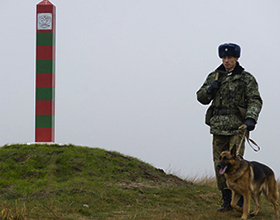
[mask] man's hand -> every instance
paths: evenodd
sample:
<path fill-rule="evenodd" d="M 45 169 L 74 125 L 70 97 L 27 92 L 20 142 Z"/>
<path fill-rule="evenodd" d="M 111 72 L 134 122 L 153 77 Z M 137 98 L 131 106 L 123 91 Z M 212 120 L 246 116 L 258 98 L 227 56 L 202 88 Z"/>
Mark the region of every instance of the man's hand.
<path fill-rule="evenodd" d="M 250 131 L 254 130 L 256 122 L 255 120 L 251 118 L 247 118 L 244 123 L 246 126 L 247 124 L 247 130 Z"/>
<path fill-rule="evenodd" d="M 207 90 L 207 93 L 210 94 L 214 94 L 215 91 L 220 88 L 221 84 L 222 83 L 218 80 L 214 80 L 210 85 Z"/>

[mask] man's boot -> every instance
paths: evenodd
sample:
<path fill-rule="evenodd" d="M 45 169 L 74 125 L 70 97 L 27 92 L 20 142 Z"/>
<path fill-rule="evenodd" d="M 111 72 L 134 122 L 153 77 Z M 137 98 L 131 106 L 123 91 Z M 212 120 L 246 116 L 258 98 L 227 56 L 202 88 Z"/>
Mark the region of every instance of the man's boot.
<path fill-rule="evenodd" d="M 242 195 L 237 203 L 237 205 L 241 208 L 243 208 L 244 199 Z"/>
<path fill-rule="evenodd" d="M 232 193 L 230 189 L 223 189 L 222 192 L 222 198 L 224 202 L 220 208 L 216 210 L 220 212 L 228 211 L 232 211 L 233 209 L 230 204 L 231 202 L 231 197 Z"/>

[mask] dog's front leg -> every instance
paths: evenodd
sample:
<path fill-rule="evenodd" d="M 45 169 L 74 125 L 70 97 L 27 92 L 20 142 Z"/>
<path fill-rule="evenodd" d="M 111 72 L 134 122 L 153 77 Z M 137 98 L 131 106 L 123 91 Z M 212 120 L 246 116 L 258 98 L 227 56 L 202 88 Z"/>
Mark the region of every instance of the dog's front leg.
<path fill-rule="evenodd" d="M 250 202 L 251 194 L 249 190 L 248 192 L 245 193 L 247 194 L 243 194 L 244 199 L 243 212 L 241 219 L 247 219 L 247 218 L 249 214 L 250 206 Z"/>
<path fill-rule="evenodd" d="M 257 215 L 259 211 L 261 208 L 260 204 L 259 203 L 260 195 L 261 193 L 254 192 L 256 193 L 252 193 L 252 198 L 255 203 L 255 208 L 254 212 L 253 212 L 250 214 L 252 217 Z"/>
<path fill-rule="evenodd" d="M 231 206 L 236 210 L 242 213 L 243 209 L 237 205 L 238 201 L 239 200 L 241 196 L 235 192 L 233 190 L 232 192 L 232 197 Z"/>

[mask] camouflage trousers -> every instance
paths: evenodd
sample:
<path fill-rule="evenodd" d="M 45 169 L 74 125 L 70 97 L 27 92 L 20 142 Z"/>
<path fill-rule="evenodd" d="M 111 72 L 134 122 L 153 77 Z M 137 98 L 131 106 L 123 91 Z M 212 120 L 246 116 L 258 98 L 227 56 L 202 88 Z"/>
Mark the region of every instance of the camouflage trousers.
<path fill-rule="evenodd" d="M 229 136 L 221 135 L 213 135 L 213 157 L 215 169 L 215 172 L 217 181 L 217 185 L 219 190 L 222 190 L 227 188 L 225 176 L 219 174 L 219 170 L 217 167 L 218 159 L 220 155 L 220 154 L 224 149 L 226 145 L 227 150 L 231 150 L 234 145 L 235 145 L 238 147 L 239 147 L 243 134 L 238 134 L 236 135 Z M 245 142 L 243 139 L 243 142 L 241 146 L 239 151 L 239 155 L 244 156 Z"/>

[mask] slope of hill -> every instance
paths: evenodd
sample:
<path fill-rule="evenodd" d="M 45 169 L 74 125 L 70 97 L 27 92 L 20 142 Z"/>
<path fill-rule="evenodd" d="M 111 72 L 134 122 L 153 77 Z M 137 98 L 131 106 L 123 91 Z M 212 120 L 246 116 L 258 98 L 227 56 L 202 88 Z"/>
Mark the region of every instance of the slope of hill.
<path fill-rule="evenodd" d="M 93 148 L 68 145 L 13 145 L 0 147 L 0 219 L 73 219 L 77 220 L 98 219 L 198 219 L 234 219 L 239 213 L 234 213 L 227 217 L 223 214 L 218 214 L 214 211 L 218 206 L 220 196 L 216 188 L 204 185 L 200 186 L 166 173 L 162 170 L 156 168 L 135 158 L 97 148 Z"/>

